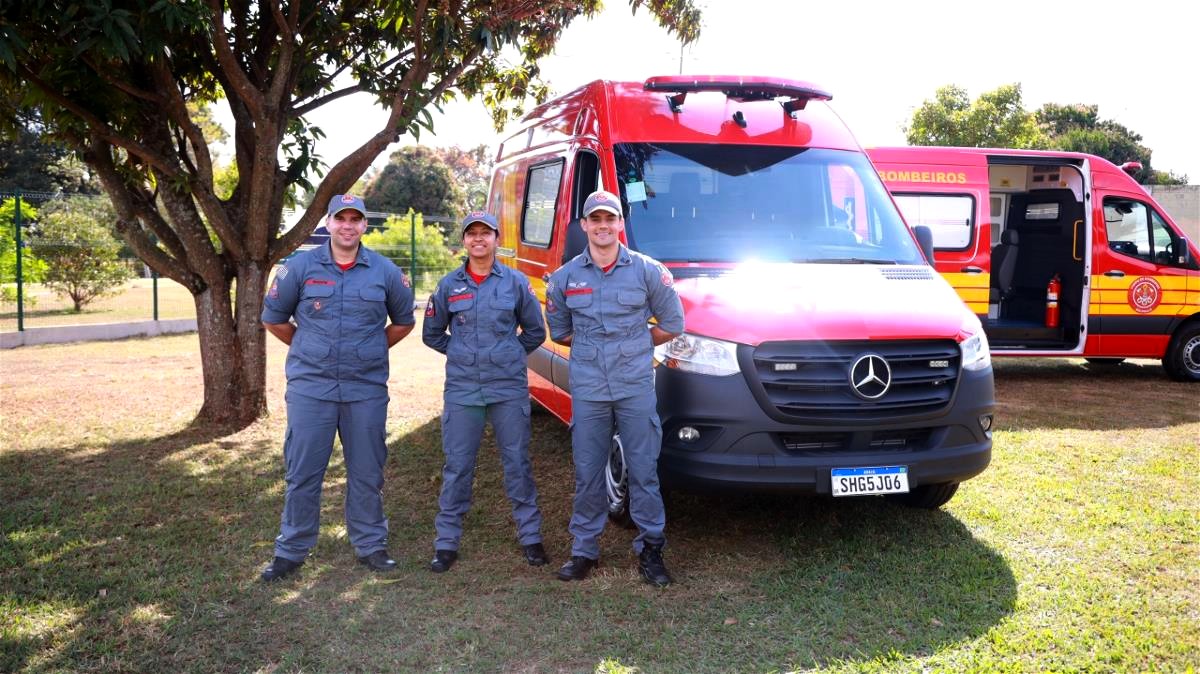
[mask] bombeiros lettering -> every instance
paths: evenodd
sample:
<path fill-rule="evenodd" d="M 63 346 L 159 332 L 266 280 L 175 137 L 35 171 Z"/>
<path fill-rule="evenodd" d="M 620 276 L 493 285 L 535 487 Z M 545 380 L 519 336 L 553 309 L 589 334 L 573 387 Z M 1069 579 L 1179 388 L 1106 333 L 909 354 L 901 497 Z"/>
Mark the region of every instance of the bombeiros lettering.
<path fill-rule="evenodd" d="M 884 170 L 879 172 L 884 181 L 895 182 L 962 184 L 967 184 L 967 176 L 965 172 L 923 171 L 908 171 Z"/>

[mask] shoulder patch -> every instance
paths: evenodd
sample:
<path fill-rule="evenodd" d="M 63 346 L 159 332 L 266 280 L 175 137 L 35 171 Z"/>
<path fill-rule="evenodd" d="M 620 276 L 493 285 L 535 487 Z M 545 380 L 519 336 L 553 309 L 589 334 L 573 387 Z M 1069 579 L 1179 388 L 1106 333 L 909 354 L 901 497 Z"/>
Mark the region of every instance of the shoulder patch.
<path fill-rule="evenodd" d="M 660 272 L 660 276 L 662 283 L 665 287 L 672 287 L 674 279 L 671 273 L 663 265 L 659 265 Z"/>
<path fill-rule="evenodd" d="M 427 306 L 425 312 L 425 317 L 434 317 L 436 314 L 436 309 L 435 304 L 433 300 L 433 295 L 431 295 L 427 301 Z"/>
<path fill-rule="evenodd" d="M 286 278 L 289 272 L 289 269 L 287 265 L 282 265 L 279 269 L 276 274 L 276 279 L 282 279 Z"/>

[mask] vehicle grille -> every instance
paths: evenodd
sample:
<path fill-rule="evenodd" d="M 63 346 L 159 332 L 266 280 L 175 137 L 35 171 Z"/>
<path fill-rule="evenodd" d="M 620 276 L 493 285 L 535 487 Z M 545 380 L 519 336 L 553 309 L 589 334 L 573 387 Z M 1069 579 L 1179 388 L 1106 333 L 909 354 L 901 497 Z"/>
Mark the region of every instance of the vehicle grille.
<path fill-rule="evenodd" d="M 759 400 L 774 407 L 778 412 L 796 420 L 876 419 L 935 412 L 949 405 L 956 387 L 961 357 L 957 344 L 950 340 L 928 341 L 769 342 L 755 347 L 747 347 L 753 368 L 745 368 L 750 385 L 760 393 Z M 891 372 L 890 385 L 886 393 L 874 400 L 866 400 L 855 393 L 850 380 L 850 369 L 859 358 L 867 354 L 876 354 L 886 360 Z"/>
<path fill-rule="evenodd" d="M 920 451 L 928 448 L 932 429 L 927 428 L 915 429 L 884 429 L 876 431 L 851 432 L 802 432 L 780 434 L 779 439 L 788 452 L 808 455 L 843 453 L 847 451 L 868 451 L 872 453 L 911 451 Z"/>

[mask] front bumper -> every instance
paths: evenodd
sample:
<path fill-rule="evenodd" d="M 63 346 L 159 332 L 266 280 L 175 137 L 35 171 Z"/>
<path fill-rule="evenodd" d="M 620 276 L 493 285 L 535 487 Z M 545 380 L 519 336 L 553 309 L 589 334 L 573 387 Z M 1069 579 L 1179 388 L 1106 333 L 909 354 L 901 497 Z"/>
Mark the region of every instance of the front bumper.
<path fill-rule="evenodd" d="M 810 491 L 830 494 L 830 473 L 833 468 L 907 465 L 910 488 L 928 484 L 964 481 L 984 471 L 991 459 L 992 437 L 980 427 L 979 417 L 994 414 L 995 400 L 992 369 L 961 372 L 952 400 L 939 411 L 880 419 L 781 421 L 777 411 L 769 416 L 749 388 L 744 376 L 713 377 L 657 367 L 656 386 L 664 439 L 658 469 L 662 482 L 687 488 L 721 488 Z M 677 431 L 686 425 L 700 430 L 700 437 L 691 443 L 680 440 Z"/>

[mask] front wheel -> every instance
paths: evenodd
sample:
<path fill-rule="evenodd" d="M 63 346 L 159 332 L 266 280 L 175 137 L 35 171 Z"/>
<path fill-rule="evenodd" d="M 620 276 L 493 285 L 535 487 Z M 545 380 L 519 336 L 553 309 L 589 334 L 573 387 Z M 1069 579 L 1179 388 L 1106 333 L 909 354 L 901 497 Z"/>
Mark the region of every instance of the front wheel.
<path fill-rule="evenodd" d="M 955 494 L 959 486 L 959 482 L 950 482 L 948 483 L 923 485 L 913 488 L 910 492 L 903 494 L 896 494 L 889 497 L 894 501 L 910 507 L 926 509 L 935 509 L 947 503 Z"/>
<path fill-rule="evenodd" d="M 633 528 L 634 524 L 630 512 L 630 505 L 628 473 L 624 458 L 623 445 L 618 434 L 613 434 L 611 446 L 605 473 L 605 484 L 608 503 L 608 516 L 611 521 L 625 528 Z"/>
<path fill-rule="evenodd" d="M 1172 338 L 1162 362 L 1164 368 L 1171 379 L 1178 381 L 1196 382 L 1200 380 L 1200 323 L 1193 323 L 1182 328 Z"/>

